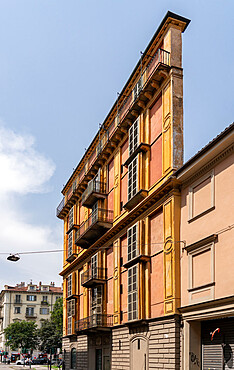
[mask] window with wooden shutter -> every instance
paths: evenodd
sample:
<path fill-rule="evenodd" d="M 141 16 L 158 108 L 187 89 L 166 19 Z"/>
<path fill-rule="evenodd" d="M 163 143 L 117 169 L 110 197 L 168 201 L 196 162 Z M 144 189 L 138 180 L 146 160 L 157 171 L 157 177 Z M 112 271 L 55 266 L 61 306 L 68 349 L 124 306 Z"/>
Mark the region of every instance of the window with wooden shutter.
<path fill-rule="evenodd" d="M 73 231 L 71 231 L 68 235 L 68 259 L 73 253 Z"/>
<path fill-rule="evenodd" d="M 128 269 L 128 320 L 130 321 L 138 319 L 138 280 L 137 282 L 138 276 L 138 266 L 134 266 Z"/>
<path fill-rule="evenodd" d="M 136 149 L 139 143 L 139 117 L 132 125 L 129 130 L 129 156 L 131 156 L 134 152 Z"/>
<path fill-rule="evenodd" d="M 137 172 L 138 168 L 138 157 L 137 157 L 133 159 L 133 160 L 128 166 L 128 201 L 137 193 L 138 189 L 138 183 L 137 185 L 138 180 L 138 176 Z"/>
<path fill-rule="evenodd" d="M 67 295 L 68 297 L 72 295 L 72 274 L 70 274 L 67 279 Z"/>
<path fill-rule="evenodd" d="M 138 234 L 138 224 L 136 224 L 127 230 L 127 235 L 128 253 L 128 261 L 132 260 L 135 257 L 139 254 L 138 247 L 137 232 Z"/>
<path fill-rule="evenodd" d="M 68 229 L 70 229 L 74 224 L 74 207 L 72 207 L 69 211 L 69 216 L 68 225 Z"/>

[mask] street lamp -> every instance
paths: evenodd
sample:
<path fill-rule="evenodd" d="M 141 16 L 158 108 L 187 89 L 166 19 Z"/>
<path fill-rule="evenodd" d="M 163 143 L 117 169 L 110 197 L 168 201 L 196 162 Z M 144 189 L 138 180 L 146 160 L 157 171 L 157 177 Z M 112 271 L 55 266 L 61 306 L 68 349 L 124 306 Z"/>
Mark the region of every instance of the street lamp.
<path fill-rule="evenodd" d="M 10 254 L 7 258 L 7 260 L 15 262 L 17 262 L 20 258 L 19 254 Z"/>

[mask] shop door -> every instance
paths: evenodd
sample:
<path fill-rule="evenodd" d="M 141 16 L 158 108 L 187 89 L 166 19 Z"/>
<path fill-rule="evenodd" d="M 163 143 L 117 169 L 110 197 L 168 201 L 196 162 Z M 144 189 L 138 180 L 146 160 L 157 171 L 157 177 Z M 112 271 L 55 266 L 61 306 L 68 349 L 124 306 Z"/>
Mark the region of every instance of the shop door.
<path fill-rule="evenodd" d="M 213 320 L 207 321 L 202 323 L 202 370 L 223 370 L 234 369 L 234 362 L 233 358 L 234 350 L 234 318 L 229 318 L 227 319 Z"/>

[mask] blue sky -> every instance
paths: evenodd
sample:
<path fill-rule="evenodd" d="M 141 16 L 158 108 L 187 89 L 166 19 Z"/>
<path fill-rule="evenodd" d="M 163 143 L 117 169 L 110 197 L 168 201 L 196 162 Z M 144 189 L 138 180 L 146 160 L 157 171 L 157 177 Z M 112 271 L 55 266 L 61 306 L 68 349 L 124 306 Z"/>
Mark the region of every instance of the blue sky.
<path fill-rule="evenodd" d="M 136 0 L 0 0 L 0 166 L 1 170 L 0 195 L 0 252 L 13 252 L 62 248 L 62 222 L 55 217 L 55 209 L 61 199 L 60 191 L 65 183 L 106 116 L 130 74 L 168 9 L 192 20 L 183 36 L 185 161 L 233 121 L 234 71 L 233 67 L 234 53 L 233 24 L 234 0 L 209 0 L 203 1 L 173 0 L 147 0 L 143 1 Z M 6 261 L 6 256 L 0 257 L 0 286 L 29 280 L 61 283 L 58 273 L 62 266 L 62 254 L 36 255 L 22 256 L 21 260 L 14 264 Z"/>

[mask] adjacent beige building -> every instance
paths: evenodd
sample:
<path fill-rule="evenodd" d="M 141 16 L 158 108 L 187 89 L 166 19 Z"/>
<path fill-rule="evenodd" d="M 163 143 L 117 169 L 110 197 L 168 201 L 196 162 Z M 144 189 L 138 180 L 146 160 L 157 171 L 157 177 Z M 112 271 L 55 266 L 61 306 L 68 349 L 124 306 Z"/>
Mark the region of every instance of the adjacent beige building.
<path fill-rule="evenodd" d="M 182 365 L 184 370 L 195 369 L 205 369 L 220 370 L 234 368 L 233 356 L 234 352 L 234 271 L 233 267 L 234 255 L 233 241 L 234 235 L 234 124 L 232 124 L 192 158 L 177 171 L 177 178 L 181 184 L 181 240 L 185 241 L 181 253 L 181 306 L 179 311 L 182 315 Z"/>
<path fill-rule="evenodd" d="M 32 283 L 26 284 L 22 282 L 14 286 L 10 286 L 6 285 L 0 294 L 0 351 L 6 351 L 5 342 L 4 329 L 10 324 L 16 321 L 26 320 L 35 321 L 39 328 L 44 319 L 48 319 L 55 303 L 57 299 L 62 297 L 62 289 L 59 287 L 55 287 L 54 282 L 47 285 L 40 282 L 38 285 Z"/>

